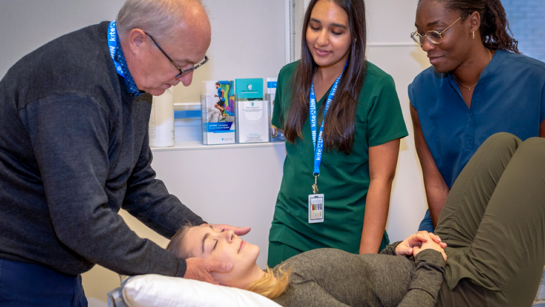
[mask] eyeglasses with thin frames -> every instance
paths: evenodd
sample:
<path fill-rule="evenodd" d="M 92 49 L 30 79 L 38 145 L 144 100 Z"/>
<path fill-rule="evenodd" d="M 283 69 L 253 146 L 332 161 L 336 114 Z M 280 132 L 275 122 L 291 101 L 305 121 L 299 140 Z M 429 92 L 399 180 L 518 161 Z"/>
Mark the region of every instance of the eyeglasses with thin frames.
<path fill-rule="evenodd" d="M 461 20 L 461 17 L 454 22 L 444 30 L 440 32 L 436 31 L 429 31 L 427 32 L 423 35 L 419 34 L 418 31 L 411 33 L 411 38 L 422 47 L 424 44 L 425 38 L 429 38 L 427 39 L 432 43 L 436 45 L 441 44 L 442 40 L 442 35 L 455 24 L 460 20 Z"/>
<path fill-rule="evenodd" d="M 150 37 L 150 38 L 158 48 L 179 72 L 179 74 L 174 78 L 178 78 L 183 75 L 195 70 L 209 61 L 208 57 L 205 54 L 205 57 L 203 61 L 195 65 L 191 68 L 186 69 L 184 70 L 177 65 L 166 53 L 156 41 L 152 36 L 145 32 L 144 33 Z"/>

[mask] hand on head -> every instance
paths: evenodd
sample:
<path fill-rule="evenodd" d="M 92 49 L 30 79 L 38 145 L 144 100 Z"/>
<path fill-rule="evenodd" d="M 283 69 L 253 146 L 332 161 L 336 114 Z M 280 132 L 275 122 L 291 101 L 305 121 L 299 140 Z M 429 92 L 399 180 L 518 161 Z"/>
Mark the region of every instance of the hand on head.
<path fill-rule="evenodd" d="M 441 241 L 440 237 L 432 233 L 428 233 L 427 231 L 419 231 L 418 233 L 410 236 L 399 244 L 396 248 L 396 255 L 401 255 L 408 256 L 412 255 L 416 256 L 420 251 L 427 249 L 434 249 L 441 252 L 446 261 L 446 255 L 443 250 L 447 245 L 447 244 Z"/>
<path fill-rule="evenodd" d="M 230 271 L 233 267 L 233 263 L 229 263 L 205 258 L 199 258 L 194 257 L 186 259 L 187 267 L 186 272 L 183 278 L 199 280 L 215 284 L 219 284 L 219 282 L 214 279 L 211 274 L 213 272 L 226 272 Z"/>

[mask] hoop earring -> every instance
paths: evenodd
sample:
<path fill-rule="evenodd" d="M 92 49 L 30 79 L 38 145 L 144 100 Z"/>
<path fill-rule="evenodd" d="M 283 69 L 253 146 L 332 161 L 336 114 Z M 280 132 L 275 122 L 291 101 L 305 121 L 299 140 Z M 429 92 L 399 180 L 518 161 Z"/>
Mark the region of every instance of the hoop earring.
<path fill-rule="evenodd" d="M 474 31 L 472 32 L 473 38 L 474 40 L 475 38 L 475 32 Z"/>

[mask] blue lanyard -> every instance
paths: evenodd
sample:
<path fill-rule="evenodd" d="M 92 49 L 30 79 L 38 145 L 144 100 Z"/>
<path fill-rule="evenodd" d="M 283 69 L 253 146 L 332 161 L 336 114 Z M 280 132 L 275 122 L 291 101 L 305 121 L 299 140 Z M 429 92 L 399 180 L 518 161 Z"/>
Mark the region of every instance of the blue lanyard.
<path fill-rule="evenodd" d="M 114 20 L 109 24 L 108 37 L 108 42 L 110 54 L 115 66 L 117 73 L 123 77 L 125 77 L 122 67 L 115 59 L 115 55 L 117 50 L 117 37 L 116 20 Z"/>
<path fill-rule="evenodd" d="M 314 175 L 317 179 L 320 173 L 320 167 L 323 151 L 323 140 L 322 135 L 324 127 L 325 118 L 328 110 L 337 90 L 338 84 L 346 68 L 348 61 L 344 67 L 343 72 L 336 80 L 330 92 L 326 103 L 322 122 L 318 136 L 317 135 L 317 119 L 316 100 L 313 83 L 311 84 L 310 97 L 310 116 L 311 130 L 313 142 L 314 152 Z"/>
<path fill-rule="evenodd" d="M 131 96 L 135 97 L 139 97 L 143 92 L 140 91 L 136 85 L 128 69 L 127 65 L 126 60 L 121 49 L 118 39 L 118 35 L 116 25 L 116 19 L 109 24 L 108 35 L 108 42 L 110 54 L 114 64 L 117 73 L 124 78 L 126 84 L 129 92 Z"/>

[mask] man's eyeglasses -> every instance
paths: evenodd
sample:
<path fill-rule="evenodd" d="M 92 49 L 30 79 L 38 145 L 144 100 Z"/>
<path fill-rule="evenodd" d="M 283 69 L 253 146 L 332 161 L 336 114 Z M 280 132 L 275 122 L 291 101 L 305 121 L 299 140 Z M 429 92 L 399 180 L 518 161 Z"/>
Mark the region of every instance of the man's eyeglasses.
<path fill-rule="evenodd" d="M 416 31 L 412 33 L 411 34 L 411 38 L 422 47 L 424 45 L 425 39 L 426 37 L 432 43 L 437 45 L 442 43 L 442 35 L 450 28 L 462 18 L 460 17 L 454 22 L 444 30 L 440 32 L 436 31 L 429 31 L 424 34 L 426 35 L 421 35 Z"/>
<path fill-rule="evenodd" d="M 208 57 L 205 54 L 205 57 L 203 61 L 195 65 L 191 68 L 186 69 L 184 70 L 179 67 L 164 51 L 151 35 L 147 34 L 149 33 L 143 32 L 147 35 L 148 35 L 158 48 L 179 72 L 179 74 L 174 78 L 178 78 L 183 75 L 195 70 L 209 61 Z"/>

